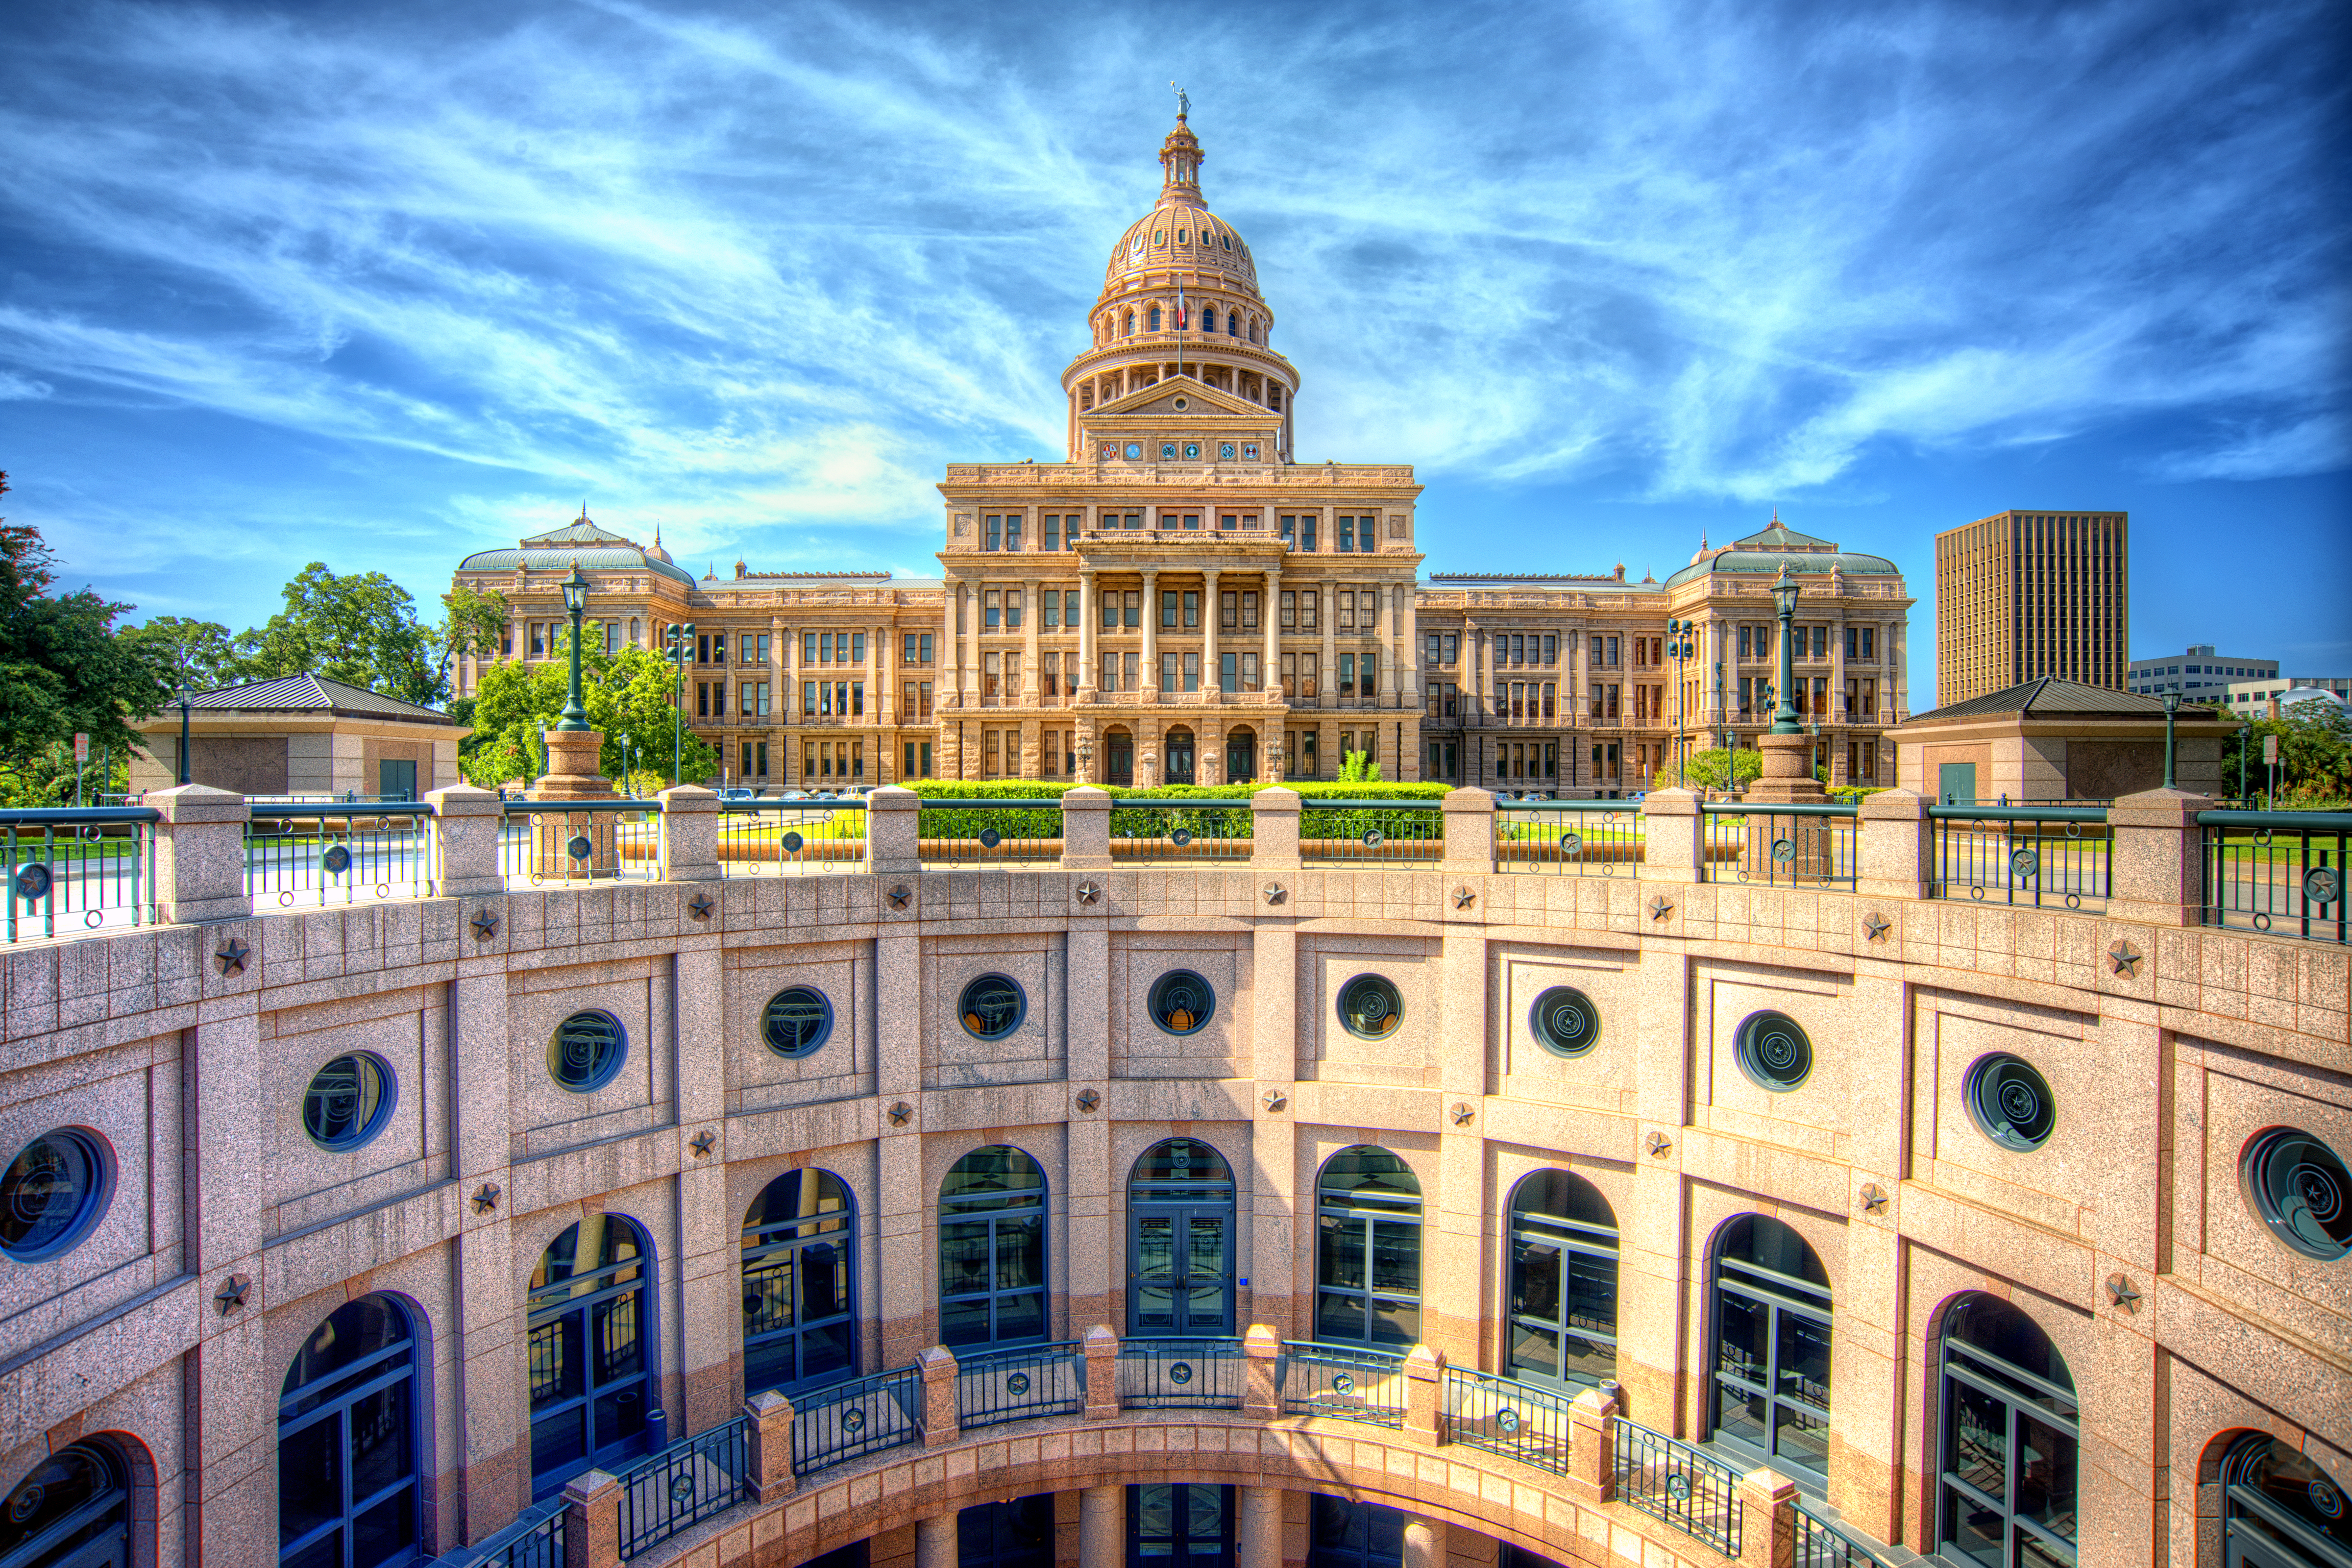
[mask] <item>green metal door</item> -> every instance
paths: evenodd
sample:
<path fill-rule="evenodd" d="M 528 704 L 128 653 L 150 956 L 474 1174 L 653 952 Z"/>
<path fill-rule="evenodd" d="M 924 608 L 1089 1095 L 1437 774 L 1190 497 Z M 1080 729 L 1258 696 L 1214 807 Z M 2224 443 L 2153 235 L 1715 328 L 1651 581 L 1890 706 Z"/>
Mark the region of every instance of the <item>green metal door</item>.
<path fill-rule="evenodd" d="M 416 764 L 413 760 L 380 760 L 379 797 L 389 800 L 415 800 Z"/>
<path fill-rule="evenodd" d="M 1943 804 L 1973 805 L 1976 801 L 1976 763 L 1939 763 L 1937 800 Z"/>

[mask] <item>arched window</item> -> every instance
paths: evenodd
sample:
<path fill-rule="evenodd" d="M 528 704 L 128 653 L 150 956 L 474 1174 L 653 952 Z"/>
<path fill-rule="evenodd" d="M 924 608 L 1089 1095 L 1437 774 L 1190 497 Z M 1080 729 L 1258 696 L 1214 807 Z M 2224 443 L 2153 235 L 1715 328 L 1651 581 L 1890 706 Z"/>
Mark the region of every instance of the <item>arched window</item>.
<path fill-rule="evenodd" d="M 1202 331 L 1212 333 L 1216 331 L 1216 310 L 1213 307 L 1204 307 L 1202 313 Z"/>
<path fill-rule="evenodd" d="M 2343 1568 L 2352 1562 L 2352 1508 L 2347 1508 L 2346 1489 L 2312 1458 L 2264 1435 L 2252 1434 L 2233 1445 L 2223 1463 L 2226 1568 Z"/>
<path fill-rule="evenodd" d="M 1195 737 L 1189 728 L 1179 726 L 1168 731 L 1164 742 L 1164 782 L 1171 784 L 1192 785 L 1195 779 Z"/>
<path fill-rule="evenodd" d="M 1124 321 L 1124 335 L 1132 336 L 1136 330 L 1136 319 L 1134 311 L 1130 310 L 1126 313 Z"/>
<path fill-rule="evenodd" d="M 1147 308 L 1147 331 L 1159 331 L 1161 327 L 1161 309 L 1156 302 Z"/>
<path fill-rule="evenodd" d="M 1227 329 L 1229 336 L 1238 338 L 1241 333 L 1241 326 L 1239 317 L 1229 310 L 1227 317 Z"/>
<path fill-rule="evenodd" d="M 1194 1139 L 1171 1139 L 1155 1145 L 1136 1163 L 1129 1184 L 1129 1250 L 1127 1323 L 1129 1335 L 1231 1336 L 1235 1320 L 1234 1284 L 1235 1189 L 1231 1169 L 1214 1149 Z"/>
<path fill-rule="evenodd" d="M 1053 1568 L 1055 1560 L 1055 1495 L 1049 1492 L 962 1509 L 957 1518 L 957 1568 Z"/>
<path fill-rule="evenodd" d="M 1319 1340 L 1410 1346 L 1421 1337 L 1421 1191 L 1415 1176 L 1396 1155 L 1381 1148 L 1361 1145 L 1341 1151 L 1326 1163 L 1318 1182 L 1318 1282 L 1315 1335 Z"/>
<path fill-rule="evenodd" d="M 940 1274 L 941 1343 L 950 1348 L 981 1347 L 1044 1341 L 1048 1335 L 1045 1179 L 1037 1162 L 1020 1150 L 998 1144 L 976 1150 L 958 1161 L 943 1181 L 940 1194 Z"/>
<path fill-rule="evenodd" d="M 1714 1262 L 1717 1363 L 1711 1384 L 1713 1440 L 1755 1464 L 1769 1464 L 1811 1485 L 1825 1482 L 1830 1396 L 1831 1294 L 1827 1275 L 1814 1252 L 1792 1228 L 1769 1216 L 1748 1215 L 1732 1219 L 1719 1233 Z"/>
<path fill-rule="evenodd" d="M 829 1171 L 788 1171 L 770 1183 L 748 1208 L 742 1226 L 742 1291 L 746 1394 L 776 1388 L 789 1393 L 854 1373 L 857 1363 L 854 1307 L 855 1206 L 844 1184 Z"/>
<path fill-rule="evenodd" d="M 278 1410 L 279 1563 L 282 1568 L 346 1568 L 420 1561 L 418 1467 L 416 1449 L 415 1341 L 405 1312 L 384 1295 L 370 1294 L 339 1307 L 312 1331 L 284 1376 Z"/>
<path fill-rule="evenodd" d="M 100 1442 L 74 1444 L 42 1459 L 11 1489 L 0 1512 L 0 1568 L 119 1568 L 129 1562 L 127 1467 L 110 1448 Z"/>
<path fill-rule="evenodd" d="M 1406 1515 L 1401 1510 L 1375 1503 L 1360 1502 L 1318 1493 L 1311 1496 L 1308 1568 L 1402 1568 Z"/>
<path fill-rule="evenodd" d="M 528 1308 L 529 1365 L 534 1497 L 545 1497 L 590 1467 L 608 1468 L 647 1450 L 647 1421 L 653 1393 L 647 1286 L 650 1247 L 637 1226 L 621 1215 L 599 1215 L 567 1228 L 543 1253 L 530 1277 Z"/>
<path fill-rule="evenodd" d="M 1619 1234 L 1613 1211 L 1591 1183 L 1565 1171 L 1548 1170 L 1529 1173 L 1514 1190 L 1509 1213 L 1510 1274 L 1507 1372 L 1515 1378 L 1584 1388 L 1615 1379 Z"/>
<path fill-rule="evenodd" d="M 1942 1327 L 1940 1386 L 1941 1469 L 1939 1541 L 1955 1561 L 1972 1561 L 1994 1568 L 2037 1568 L 2044 1563 L 2073 1564 L 2075 1559 L 2079 1407 L 2070 1373 L 2043 1331 L 2021 1311 L 1991 1297 L 1972 1296 L 1953 1308 Z"/>

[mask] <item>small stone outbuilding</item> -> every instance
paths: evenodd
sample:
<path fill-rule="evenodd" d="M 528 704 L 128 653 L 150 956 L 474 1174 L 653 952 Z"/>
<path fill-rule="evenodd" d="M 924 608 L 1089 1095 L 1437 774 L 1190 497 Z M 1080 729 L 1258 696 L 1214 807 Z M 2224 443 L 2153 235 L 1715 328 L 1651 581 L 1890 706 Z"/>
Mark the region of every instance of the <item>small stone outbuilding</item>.
<path fill-rule="evenodd" d="M 253 796 L 420 798 L 425 791 L 457 783 L 458 725 L 445 712 L 317 676 L 303 674 L 203 691 L 193 696 L 189 713 L 192 782 Z M 146 753 L 133 753 L 129 782 L 133 791 L 171 786 L 177 779 L 181 715 L 177 703 L 139 723 Z"/>
<path fill-rule="evenodd" d="M 1947 804 L 2017 804 L 2109 800 L 2163 786 L 2166 717 L 2160 699 L 2046 676 L 2014 687 L 1915 716 L 1888 733 L 1896 752 L 1897 785 Z M 2183 703 L 2175 718 L 2177 788 L 2212 796 L 2222 795 L 2221 756 L 2228 740 L 2242 724 L 2210 706 Z"/>

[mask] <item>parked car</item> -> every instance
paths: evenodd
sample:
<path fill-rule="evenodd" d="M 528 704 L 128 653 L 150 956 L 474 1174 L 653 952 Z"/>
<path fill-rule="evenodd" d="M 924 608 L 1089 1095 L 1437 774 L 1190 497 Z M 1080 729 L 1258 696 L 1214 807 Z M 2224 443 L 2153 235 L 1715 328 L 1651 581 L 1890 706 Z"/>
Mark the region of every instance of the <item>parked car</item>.
<path fill-rule="evenodd" d="M 745 787 L 730 787 L 721 789 L 717 792 L 721 801 L 746 801 L 757 799 L 760 793 L 755 789 Z"/>
<path fill-rule="evenodd" d="M 1638 805 L 1646 800 L 1647 791 L 1635 791 L 1625 797 L 1630 803 Z"/>

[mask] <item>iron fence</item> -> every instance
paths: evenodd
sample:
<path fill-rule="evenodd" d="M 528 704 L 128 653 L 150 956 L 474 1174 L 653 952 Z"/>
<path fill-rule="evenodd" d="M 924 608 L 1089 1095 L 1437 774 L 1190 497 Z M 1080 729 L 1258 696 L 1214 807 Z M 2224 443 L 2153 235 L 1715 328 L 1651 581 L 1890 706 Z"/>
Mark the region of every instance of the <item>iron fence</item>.
<path fill-rule="evenodd" d="M 1612 1444 L 1612 1478 L 1616 1500 L 1649 1514 L 1735 1558 L 1739 1555 L 1741 1531 L 1737 1492 L 1738 1474 L 1727 1465 L 1687 1444 L 1641 1426 L 1621 1416 L 1610 1417 Z"/>
<path fill-rule="evenodd" d="M 561 1499 L 551 1499 L 525 1509 L 509 1526 L 471 1545 L 456 1548 L 433 1560 L 425 1568 L 565 1568 L 564 1548 L 566 1508 Z"/>
<path fill-rule="evenodd" d="M 1407 1396 L 1403 1353 L 1308 1342 L 1286 1342 L 1277 1366 L 1277 1380 L 1286 1414 L 1349 1419 L 1391 1427 L 1402 1426 Z"/>
<path fill-rule="evenodd" d="M 154 922 L 154 826 L 161 815 L 152 807 L 113 806 L 74 808 L 28 808 L 0 810 L 0 856 L 5 856 L 5 940 L 12 943 L 30 935 L 55 936 L 60 914 L 89 930 L 113 922 L 133 926 Z"/>
<path fill-rule="evenodd" d="M 744 1500 L 749 1459 L 748 1416 L 740 1415 L 700 1434 L 677 1443 L 619 1471 L 619 1556 L 625 1561 Z"/>
<path fill-rule="evenodd" d="M 1769 805 L 1723 802 L 1702 804 L 1701 873 L 1703 880 L 1776 886 L 1852 887 L 1855 885 L 1857 807 L 1847 804 Z"/>
<path fill-rule="evenodd" d="M 1836 1522 L 1815 1514 L 1801 1495 L 1795 1501 L 1795 1568 L 1885 1568 L 1885 1559 L 1878 1550 Z"/>
<path fill-rule="evenodd" d="M 2352 837 L 2352 813 L 2213 811 L 2199 814 L 2202 868 L 2202 924 L 2344 943 L 2347 941 L 2347 848 Z"/>
<path fill-rule="evenodd" d="M 1064 1342 L 988 1352 L 960 1361 L 956 1389 L 959 1427 L 971 1429 L 1009 1421 L 1084 1412 L 1086 1369 L 1082 1346 L 1076 1342 Z"/>
<path fill-rule="evenodd" d="M 1635 878 L 1643 857 L 1643 819 L 1636 807 L 1616 801 L 1504 802 L 1496 802 L 1496 865 L 1497 870 L 1562 875 Z"/>
<path fill-rule="evenodd" d="M 1057 866 L 1062 853 L 1062 811 L 1058 798 L 926 801 L 919 814 L 919 855 L 923 865 L 948 868 L 1033 866 Z"/>
<path fill-rule="evenodd" d="M 1309 798 L 1301 805 L 1300 849 L 1302 864 L 1376 868 L 1442 863 L 1444 853 L 1443 805 L 1437 801 L 1325 800 Z"/>
<path fill-rule="evenodd" d="M 433 808 L 425 803 L 384 801 L 362 805 L 287 802 L 254 805 L 244 834 L 245 887 L 259 910 L 273 902 L 279 908 L 356 902 L 364 893 L 377 900 L 431 898 L 437 883 L 431 822 Z"/>
<path fill-rule="evenodd" d="M 751 800 L 722 803 L 717 828 L 716 855 L 723 876 L 794 875 L 865 869 L 866 847 L 866 802 L 859 799 L 834 801 Z"/>
<path fill-rule="evenodd" d="M 1110 853 L 1115 861 L 1125 863 L 1192 863 L 1206 861 L 1247 861 L 1252 855 L 1254 818 L 1248 799 L 1222 803 L 1151 799 L 1119 799 L 1109 816 Z"/>
<path fill-rule="evenodd" d="M 1473 1369 L 1447 1367 L 1441 1388 L 1442 1405 L 1452 1440 L 1558 1474 L 1569 1474 L 1571 1394 L 1510 1380 Z"/>
<path fill-rule="evenodd" d="M 925 1394 L 919 1368 L 909 1366 L 838 1384 L 796 1400 L 793 1430 L 793 1460 L 795 1475 L 804 1477 L 837 1464 L 919 1440 Z"/>
<path fill-rule="evenodd" d="M 520 879 L 531 886 L 608 881 L 628 877 L 649 880 L 658 876 L 660 802 L 655 800 L 615 799 L 561 802 L 506 801 L 499 839 L 499 868 L 509 884 Z"/>
<path fill-rule="evenodd" d="M 1117 1363 L 1118 1392 L 1122 1407 L 1160 1408 L 1186 1407 L 1241 1408 L 1244 1388 L 1245 1366 L 1241 1340 L 1231 1338 L 1202 1339 L 1132 1338 L 1121 1340 Z"/>
<path fill-rule="evenodd" d="M 1928 805 L 1935 848 L 1929 897 L 2103 910 L 2111 893 L 2112 837 L 2105 806 L 2055 807 Z"/>

